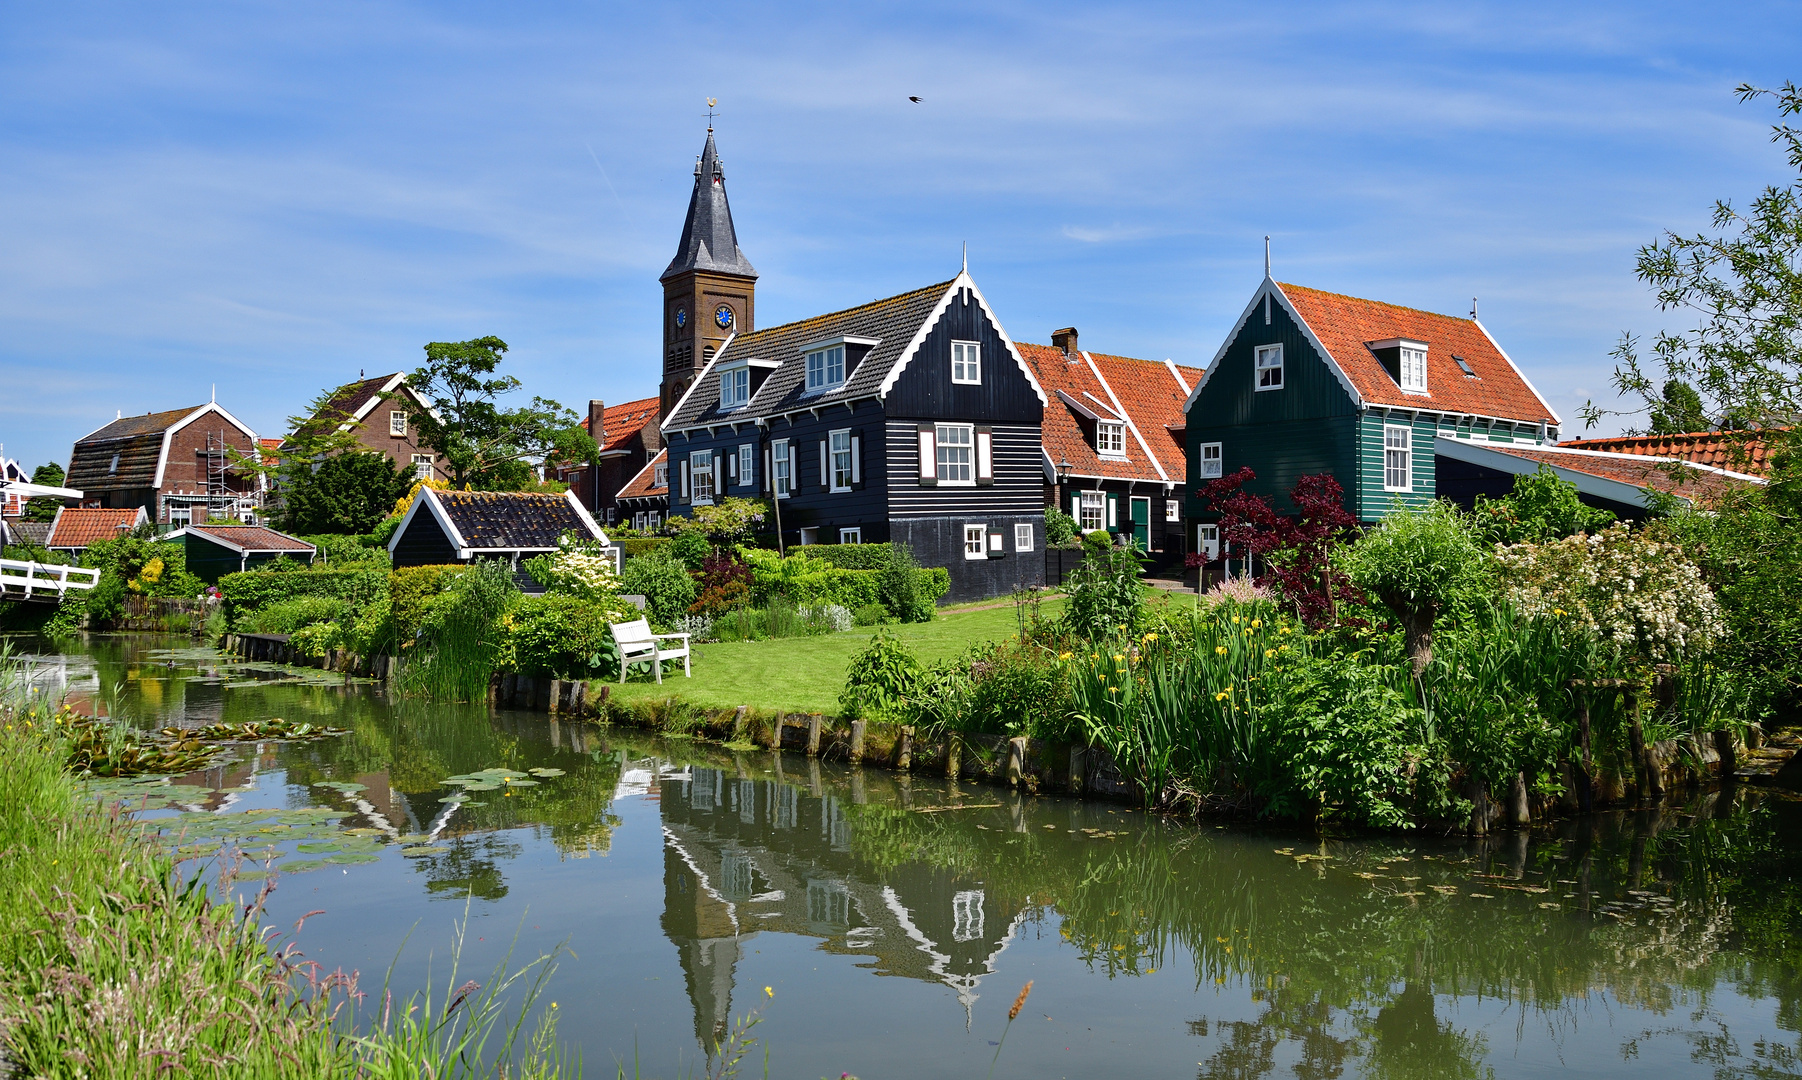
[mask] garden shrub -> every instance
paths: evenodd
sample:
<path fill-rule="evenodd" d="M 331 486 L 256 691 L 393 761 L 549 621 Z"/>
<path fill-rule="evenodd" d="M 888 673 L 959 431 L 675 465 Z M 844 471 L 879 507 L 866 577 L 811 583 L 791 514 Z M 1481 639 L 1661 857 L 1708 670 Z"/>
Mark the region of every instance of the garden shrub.
<path fill-rule="evenodd" d="M 520 600 L 519 588 L 507 563 L 500 560 L 476 560 L 461 572 L 446 576 L 444 588 L 427 600 L 416 638 L 401 643 L 403 651 L 411 648 L 410 659 L 398 680 L 401 693 L 443 701 L 475 701 L 485 699 L 492 674 L 503 655 L 508 633 L 500 617 Z"/>
<path fill-rule="evenodd" d="M 390 574 L 373 569 L 303 570 L 291 573 L 272 573 L 260 570 L 228 574 L 221 577 L 218 586 L 223 597 L 226 617 L 233 626 L 239 625 L 243 617 L 277 601 L 308 596 L 318 596 L 346 600 L 360 606 L 385 594 L 389 588 Z"/>
<path fill-rule="evenodd" d="M 845 689 L 840 696 L 841 711 L 847 716 L 875 720 L 887 719 L 898 715 L 916 690 L 922 674 L 921 664 L 905 644 L 887 632 L 879 631 L 866 648 L 855 656 L 847 668 Z"/>
<path fill-rule="evenodd" d="M 1054 506 L 1049 506 L 1045 512 L 1045 533 L 1047 546 L 1062 548 L 1074 545 L 1078 526 L 1073 516 Z"/>
<path fill-rule="evenodd" d="M 379 542 L 373 534 L 363 535 L 323 534 L 297 537 L 317 548 L 314 566 L 341 569 L 364 567 L 386 570 L 391 568 L 391 559 L 384 540 Z"/>
<path fill-rule="evenodd" d="M 1316 655 L 1302 654 L 1272 673 L 1283 717 L 1275 733 L 1283 779 L 1263 793 L 1267 813 L 1290 816 L 1316 807 L 1359 824 L 1393 829 L 1413 825 L 1415 808 L 1407 773 L 1410 761 L 1421 756 L 1417 743 L 1418 713 L 1388 681 L 1384 672 L 1344 653 L 1328 652 Z"/>
<path fill-rule="evenodd" d="M 1137 623 L 1143 604 L 1143 593 L 1139 579 L 1143 571 L 1142 556 L 1132 548 L 1112 545 L 1096 548 L 1085 538 L 1086 558 L 1066 577 L 1065 590 L 1069 598 L 1065 617 L 1076 634 L 1090 640 L 1099 640 L 1131 630 Z"/>
<path fill-rule="evenodd" d="M 1082 548 L 1091 555 L 1105 552 L 1112 548 L 1118 547 L 1114 540 L 1113 535 L 1104 529 L 1096 529 L 1082 535 L 1081 540 Z"/>
<path fill-rule="evenodd" d="M 1575 485 L 1562 479 L 1547 465 L 1542 463 L 1536 473 L 1516 476 L 1511 493 L 1496 501 L 1478 494 L 1471 515 L 1474 528 L 1486 543 L 1514 544 L 1525 542 L 1541 542 L 1604 529 L 1616 520 L 1612 512 L 1582 503 Z"/>
<path fill-rule="evenodd" d="M 713 552 L 713 545 L 704 532 L 688 531 L 679 534 L 670 541 L 667 551 L 691 573 L 701 571 L 704 561 Z"/>
<path fill-rule="evenodd" d="M 1056 655 L 1038 646 L 1018 643 L 993 643 L 972 651 L 969 657 L 972 685 L 969 716 L 965 730 L 1053 739 L 1066 734 L 1072 705 L 1069 686 L 1069 667 L 1059 662 Z"/>
<path fill-rule="evenodd" d="M 891 563 L 877 572 L 877 598 L 893 617 L 902 622 L 930 622 L 936 613 L 935 602 L 938 594 L 931 593 L 909 546 L 901 543 L 890 544 L 892 554 Z M 945 587 L 949 588 L 948 570 L 945 574 Z"/>
<path fill-rule="evenodd" d="M 853 611 L 853 622 L 855 626 L 874 626 L 884 624 L 892 618 L 887 609 L 880 602 L 863 605 Z"/>
<path fill-rule="evenodd" d="M 549 554 L 544 582 L 552 591 L 594 601 L 609 601 L 619 595 L 619 580 L 613 569 L 614 564 L 612 554 L 595 542 L 566 535 L 559 538 L 559 550 Z"/>
<path fill-rule="evenodd" d="M 366 604 L 345 629 L 345 647 L 361 656 L 392 655 L 398 644 L 391 597 L 384 596 Z"/>
<path fill-rule="evenodd" d="M 1417 678 L 1431 661 L 1434 623 L 1441 610 L 1485 579 L 1494 562 L 1477 542 L 1461 513 L 1448 503 L 1436 501 L 1422 511 L 1397 505 L 1379 524 L 1346 548 L 1340 563 L 1354 584 L 1380 599 L 1400 620 L 1406 639 L 1406 651 Z"/>
<path fill-rule="evenodd" d="M 698 595 L 690 610 L 695 614 L 714 616 L 726 611 L 745 606 L 751 601 L 755 572 L 737 551 L 722 549 L 714 552 L 703 562 Z"/>
<path fill-rule="evenodd" d="M 503 669 L 530 675 L 566 678 L 591 677 L 609 678 L 618 676 L 620 653 L 609 632 L 609 622 L 625 621 L 629 605 L 597 603 L 571 595 L 552 593 L 521 597 L 502 619 L 507 631 L 505 648 L 498 664 Z"/>
<path fill-rule="evenodd" d="M 289 639 L 290 646 L 300 654 L 311 657 L 323 657 L 331 650 L 344 647 L 344 632 L 338 624 L 333 622 L 320 622 L 304 626 L 293 632 Z"/>
<path fill-rule="evenodd" d="M 456 576 L 466 572 L 467 567 L 461 564 L 438 564 L 405 568 L 394 571 L 388 576 L 388 597 L 390 601 L 390 618 L 397 643 L 404 644 L 414 640 L 425 619 L 429 604 Z"/>
<path fill-rule="evenodd" d="M 687 613 L 697 597 L 695 582 L 683 564 L 666 548 L 627 561 L 621 574 L 619 588 L 622 593 L 643 595 L 646 599 L 647 616 L 658 628 L 666 630 L 681 616 Z"/>
<path fill-rule="evenodd" d="M 672 541 L 666 537 L 628 537 L 619 540 L 623 557 L 628 560 L 643 555 L 647 555 L 669 546 Z"/>
<path fill-rule="evenodd" d="M 853 625 L 852 613 L 842 605 L 831 603 L 825 603 L 811 606 L 803 606 L 797 609 L 797 615 L 808 634 L 822 634 L 849 631 Z"/>
<path fill-rule="evenodd" d="M 808 555 L 837 568 L 848 570 L 880 570 L 892 564 L 894 557 L 894 549 L 890 544 L 872 543 L 857 544 L 815 545 L 807 549 Z"/>
<path fill-rule="evenodd" d="M 263 634 L 292 634 L 304 627 L 324 623 L 334 623 L 344 616 L 345 603 L 337 599 L 325 596 L 299 596 L 275 602 L 241 617 L 238 625 L 239 631 Z"/>

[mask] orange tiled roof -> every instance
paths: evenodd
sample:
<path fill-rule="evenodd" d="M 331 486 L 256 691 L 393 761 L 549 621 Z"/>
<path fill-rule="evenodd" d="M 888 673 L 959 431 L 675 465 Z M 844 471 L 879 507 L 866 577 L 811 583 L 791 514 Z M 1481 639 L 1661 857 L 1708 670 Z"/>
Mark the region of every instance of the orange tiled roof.
<path fill-rule="evenodd" d="M 100 541 L 119 538 L 147 518 L 142 508 L 119 509 L 65 507 L 58 511 L 45 547 L 60 549 L 82 549 Z"/>
<path fill-rule="evenodd" d="M 1535 423 L 1542 419 L 1559 420 L 1557 412 L 1536 392 L 1476 321 L 1281 283 L 1277 286 L 1367 403 L 1494 417 Z M 1413 339 L 1428 344 L 1428 393 L 1404 393 L 1366 343 L 1395 338 Z M 1456 362 L 1463 358 L 1476 374 L 1467 377 Z"/>
<path fill-rule="evenodd" d="M 669 493 L 667 481 L 661 485 L 655 484 L 656 470 L 657 466 L 666 462 L 667 450 L 660 451 L 640 470 L 616 496 L 618 500 L 667 498 Z"/>
<path fill-rule="evenodd" d="M 1163 363 L 1090 352 L 1071 358 L 1055 347 L 1016 342 L 1016 346 L 1051 400 L 1044 410 L 1041 433 L 1044 449 L 1056 469 L 1068 460 L 1072 476 L 1155 482 L 1167 480 L 1181 484 L 1185 474 L 1185 456 L 1181 428 L 1186 390 Z M 1058 396 L 1059 391 L 1102 417 L 1123 412 L 1156 456 L 1157 465 L 1147 458 L 1144 446 L 1127 431 L 1124 460 L 1101 457 L 1095 449 L 1090 424 Z M 1178 368 L 1191 389 L 1204 373 L 1198 369 Z"/>
<path fill-rule="evenodd" d="M 1626 454 L 1673 458 L 1744 474 L 1765 477 L 1769 472 L 1769 446 L 1764 439 L 1744 433 L 1700 432 L 1695 433 L 1567 440 L 1558 444 L 1563 447 Z"/>
<path fill-rule="evenodd" d="M 628 441 L 648 424 L 657 421 L 660 400 L 657 396 L 624 403 L 606 408 L 603 414 L 603 433 L 607 441 L 600 447 L 602 451 L 622 449 Z M 591 434 L 590 419 L 585 418 L 581 426 Z"/>
<path fill-rule="evenodd" d="M 1541 448 L 1492 443 L 1484 445 L 1489 449 L 1564 469 L 1581 472 L 1641 488 L 1648 488 L 1681 497 L 1693 503 L 1707 504 L 1731 491 L 1744 489 L 1750 482 L 1679 459 L 1597 452 L 1586 453 L 1562 446 Z"/>

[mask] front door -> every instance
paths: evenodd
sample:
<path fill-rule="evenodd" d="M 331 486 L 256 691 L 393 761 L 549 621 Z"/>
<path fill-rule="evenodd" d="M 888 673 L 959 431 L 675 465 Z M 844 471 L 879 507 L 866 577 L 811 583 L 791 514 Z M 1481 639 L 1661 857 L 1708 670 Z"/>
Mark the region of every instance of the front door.
<path fill-rule="evenodd" d="M 1130 497 L 1130 510 L 1131 530 L 1134 544 L 1140 551 L 1149 551 L 1151 498 L 1147 497 Z"/>

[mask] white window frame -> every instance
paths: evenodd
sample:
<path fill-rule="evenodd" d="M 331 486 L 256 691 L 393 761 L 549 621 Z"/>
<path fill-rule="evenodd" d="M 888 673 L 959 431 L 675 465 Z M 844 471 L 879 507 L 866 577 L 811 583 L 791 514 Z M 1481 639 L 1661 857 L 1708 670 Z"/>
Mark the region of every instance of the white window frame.
<path fill-rule="evenodd" d="M 1388 492 L 1412 492 L 1412 446 L 1413 432 L 1410 426 L 1385 424 L 1383 430 L 1383 489 Z"/>
<path fill-rule="evenodd" d="M 425 480 L 433 479 L 435 475 L 435 456 L 430 454 L 412 454 L 411 459 L 412 468 L 416 479 Z"/>
<path fill-rule="evenodd" d="M 810 393 L 826 391 L 844 384 L 846 376 L 845 366 L 846 360 L 844 344 L 836 344 L 805 353 L 805 391 Z"/>
<path fill-rule="evenodd" d="M 756 487 L 756 449 L 755 444 L 740 444 L 737 453 L 737 479 L 740 487 Z"/>
<path fill-rule="evenodd" d="M 720 373 L 720 409 L 725 410 L 740 408 L 747 404 L 749 399 L 749 366 L 726 369 Z"/>
<path fill-rule="evenodd" d="M 714 471 L 714 452 L 710 449 L 691 452 L 689 456 L 689 500 L 692 505 L 712 505 L 716 491 Z"/>
<path fill-rule="evenodd" d="M 1427 376 L 1427 350 L 1424 346 L 1416 348 L 1408 344 L 1402 344 L 1398 349 L 1398 369 L 1400 376 L 1400 387 L 1406 392 L 1426 393 L 1428 389 Z"/>
<path fill-rule="evenodd" d="M 853 464 L 854 456 L 851 429 L 838 429 L 829 432 L 830 480 L 830 490 L 835 493 L 852 491 L 855 480 Z"/>
<path fill-rule="evenodd" d="M 972 424 L 938 424 L 935 428 L 936 477 L 938 484 L 946 486 L 975 486 L 977 473 L 975 430 Z M 948 434 L 956 436 L 953 440 L 947 441 Z"/>
<path fill-rule="evenodd" d="M 1166 499 L 1166 511 L 1165 522 L 1181 522 L 1181 501 L 1177 499 Z"/>
<path fill-rule="evenodd" d="M 1034 529 L 1033 524 L 1029 523 L 1016 523 L 1014 530 L 1014 548 L 1016 552 L 1030 552 L 1034 550 L 1035 543 L 1034 536 Z"/>
<path fill-rule="evenodd" d="M 779 439 L 772 442 L 772 491 L 776 498 L 789 498 L 793 493 L 792 459 L 790 451 L 790 441 L 786 439 Z"/>
<path fill-rule="evenodd" d="M 389 414 L 390 424 L 389 433 L 391 437 L 404 438 L 408 435 L 408 413 L 401 410 L 393 410 Z"/>
<path fill-rule="evenodd" d="M 668 474 L 669 466 L 667 460 L 655 465 L 653 471 L 653 486 L 665 488 L 669 487 L 669 479 Z"/>
<path fill-rule="evenodd" d="M 1106 528 L 1107 498 L 1103 491 L 1079 491 L 1079 510 L 1078 521 L 1080 530 L 1083 534 Z"/>
<path fill-rule="evenodd" d="M 1255 390 L 1259 392 L 1282 390 L 1284 383 L 1283 358 L 1283 346 L 1279 344 L 1257 346 L 1254 351 Z"/>
<path fill-rule="evenodd" d="M 839 544 L 859 544 L 863 543 L 861 527 L 839 528 Z"/>
<path fill-rule="evenodd" d="M 1223 463 L 1222 442 L 1200 443 L 1199 450 L 1199 474 L 1202 479 L 1214 479 L 1223 476 Z"/>
<path fill-rule="evenodd" d="M 980 343 L 953 340 L 951 344 L 952 368 L 952 383 L 967 385 L 981 385 Z"/>
<path fill-rule="evenodd" d="M 964 559 L 969 560 L 987 559 L 987 524 L 964 524 Z"/>
<path fill-rule="evenodd" d="M 804 546 L 818 545 L 818 539 L 819 527 L 804 527 L 799 530 L 800 544 Z"/>
<path fill-rule="evenodd" d="M 1214 561 L 1220 558 L 1221 551 L 1219 533 L 1219 526 L 1215 524 L 1198 524 L 1197 529 L 1197 549 L 1207 561 Z"/>
<path fill-rule="evenodd" d="M 1125 457 L 1125 422 L 1117 421 L 1098 420 L 1096 427 L 1097 452 L 1105 457 Z"/>

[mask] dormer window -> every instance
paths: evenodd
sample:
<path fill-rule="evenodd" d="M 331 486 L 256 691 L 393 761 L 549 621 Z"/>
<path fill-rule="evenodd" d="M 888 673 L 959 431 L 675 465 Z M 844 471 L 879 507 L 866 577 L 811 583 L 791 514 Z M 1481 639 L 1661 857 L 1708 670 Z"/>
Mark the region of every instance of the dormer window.
<path fill-rule="evenodd" d="M 1098 452 L 1103 455 L 1124 456 L 1124 423 L 1098 420 L 1096 441 Z"/>
<path fill-rule="evenodd" d="M 720 377 L 720 409 L 725 410 L 739 408 L 748 402 L 750 394 L 750 371 L 748 367 L 739 367 L 722 371 Z"/>
<path fill-rule="evenodd" d="M 809 352 L 805 355 L 805 368 L 806 374 L 805 389 L 810 392 L 820 391 L 841 385 L 845 382 L 845 350 L 843 345 L 835 345 Z"/>
<path fill-rule="evenodd" d="M 1426 347 L 1404 344 L 1400 347 L 1400 384 L 1403 391 L 1427 392 Z"/>
<path fill-rule="evenodd" d="M 1283 385 L 1283 353 L 1281 344 L 1258 346 L 1255 352 L 1256 391 L 1262 391 L 1281 389 Z"/>

